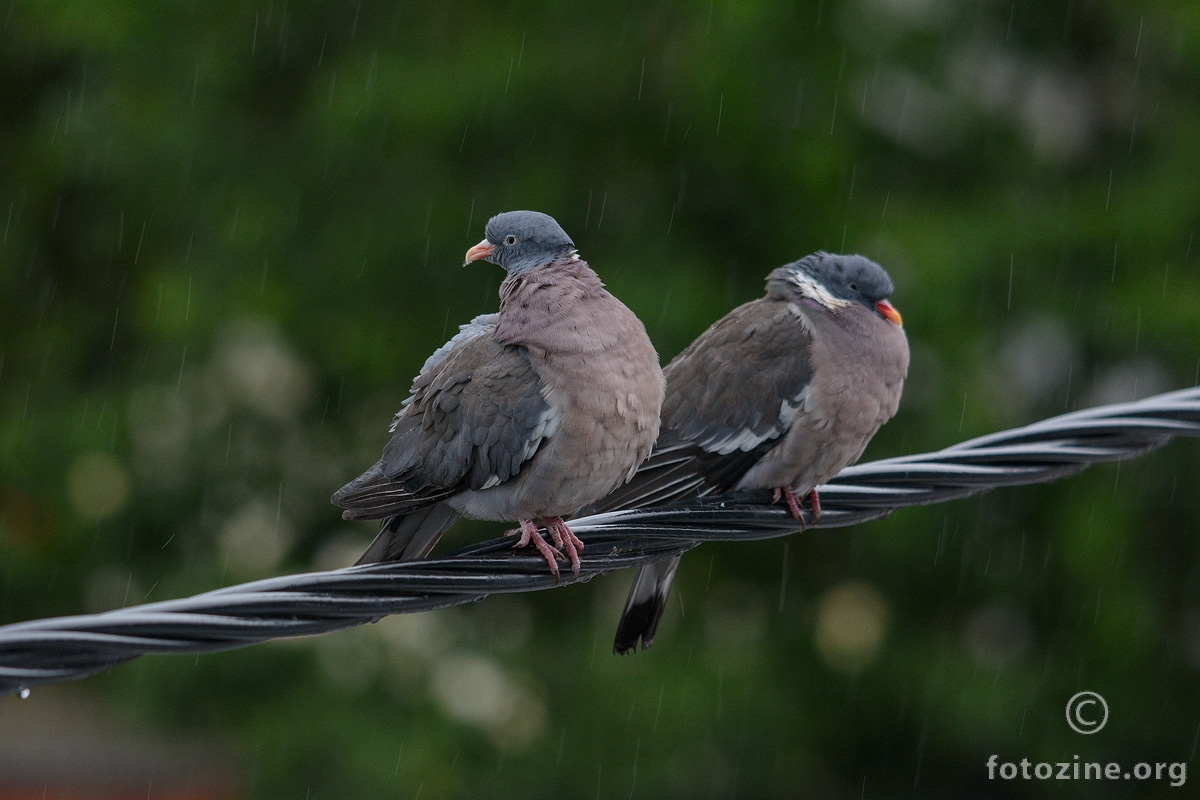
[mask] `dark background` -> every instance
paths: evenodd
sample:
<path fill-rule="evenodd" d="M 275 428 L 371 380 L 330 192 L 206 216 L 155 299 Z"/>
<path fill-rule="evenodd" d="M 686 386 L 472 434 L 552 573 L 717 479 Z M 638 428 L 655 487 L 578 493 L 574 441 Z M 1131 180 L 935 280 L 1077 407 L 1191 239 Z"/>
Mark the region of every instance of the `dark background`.
<path fill-rule="evenodd" d="M 907 0 L 677 4 L 5 1 L 0 17 L 0 622 L 93 611 L 192 594 L 262 576 L 348 565 L 371 537 L 373 525 L 344 523 L 326 498 L 379 455 L 390 419 L 424 358 L 473 315 L 496 308 L 499 268 L 459 264 L 492 213 L 526 207 L 555 215 L 611 289 L 644 320 L 665 362 L 732 306 L 760 295 L 767 271 L 817 249 L 866 253 L 891 271 L 914 357 L 900 412 L 873 441 L 866 458 L 924 451 L 1068 410 L 1195 385 L 1200 362 L 1200 6 L 1194 0 L 1022 2 Z M 609 645 L 630 575 L 223 654 L 145 658 L 96 678 L 0 701 L 0 786 L 9 796 L 120 797 L 758 796 L 893 797 L 1185 795 L 1165 782 L 988 781 L 984 761 L 1188 762 L 1195 772 L 1200 721 L 1200 449 L 1183 440 L 1154 455 L 1055 483 L 897 513 L 883 522 L 751 544 L 703 547 L 686 557 L 655 648 L 619 659 Z M 1086 738 L 1065 726 L 1064 703 L 1083 688 L 1108 698 L 1109 726 Z M 461 522 L 442 547 L 496 535 L 504 526 Z"/>

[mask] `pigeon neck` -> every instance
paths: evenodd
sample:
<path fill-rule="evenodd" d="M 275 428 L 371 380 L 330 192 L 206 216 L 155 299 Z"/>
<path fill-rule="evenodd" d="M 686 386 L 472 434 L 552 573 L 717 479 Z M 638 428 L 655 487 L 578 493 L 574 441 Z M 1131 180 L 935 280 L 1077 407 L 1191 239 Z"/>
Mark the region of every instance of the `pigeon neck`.
<path fill-rule="evenodd" d="M 548 263 L 505 278 L 500 288 L 500 304 L 495 339 L 502 344 L 520 344 L 550 351 L 575 350 L 592 350 L 606 334 L 603 329 L 591 329 L 586 337 L 580 331 L 587 329 L 586 318 L 592 316 L 598 305 L 604 305 L 611 297 L 594 271 L 583 260 L 567 258 Z"/>

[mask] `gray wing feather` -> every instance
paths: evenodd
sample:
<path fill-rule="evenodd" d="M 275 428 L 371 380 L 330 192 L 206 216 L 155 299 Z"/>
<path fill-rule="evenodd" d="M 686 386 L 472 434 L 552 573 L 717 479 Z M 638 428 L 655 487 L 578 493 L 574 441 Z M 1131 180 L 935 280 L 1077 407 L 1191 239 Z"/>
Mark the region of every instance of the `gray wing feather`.
<path fill-rule="evenodd" d="M 409 512 L 462 491 L 484 489 L 512 479 L 556 428 L 557 415 L 544 396 L 544 386 L 523 347 L 498 344 L 493 337 L 495 314 L 478 317 L 428 359 L 424 370 L 414 381 L 411 394 L 392 424 L 393 436 L 376 465 L 334 495 L 333 502 L 346 509 L 345 517 L 354 519 L 378 518 Z"/>
<path fill-rule="evenodd" d="M 672 431 L 677 441 L 694 444 L 710 452 L 723 454 L 754 450 L 767 440 L 776 439 L 788 430 L 805 401 L 812 376 L 811 353 L 812 337 L 805 322 L 783 301 L 765 297 L 740 306 L 709 328 L 663 370 L 669 383 L 662 413 L 663 429 Z"/>
<path fill-rule="evenodd" d="M 804 321 L 782 301 L 766 297 L 738 307 L 710 327 L 666 367 L 667 393 L 662 412 L 662 431 L 650 457 L 640 465 L 632 479 L 595 505 L 595 510 L 604 511 L 652 506 L 731 490 L 756 463 L 780 442 L 804 405 L 812 375 L 811 356 L 812 337 Z"/>
<path fill-rule="evenodd" d="M 421 367 L 419 375 L 424 374 L 435 367 L 457 346 L 464 340 L 494 329 L 499 316 L 496 312 L 487 314 L 478 315 L 467 323 L 459 326 L 459 332 L 430 355 Z M 401 405 L 406 406 L 414 399 L 412 394 Z M 395 416 L 399 417 L 403 413 L 402 411 Z"/>
<path fill-rule="evenodd" d="M 446 503 L 436 503 L 407 514 L 389 517 L 384 520 L 378 534 L 369 547 L 355 563 L 360 564 L 382 561 L 419 559 L 427 556 L 444 532 L 450 528 L 460 515 Z"/>

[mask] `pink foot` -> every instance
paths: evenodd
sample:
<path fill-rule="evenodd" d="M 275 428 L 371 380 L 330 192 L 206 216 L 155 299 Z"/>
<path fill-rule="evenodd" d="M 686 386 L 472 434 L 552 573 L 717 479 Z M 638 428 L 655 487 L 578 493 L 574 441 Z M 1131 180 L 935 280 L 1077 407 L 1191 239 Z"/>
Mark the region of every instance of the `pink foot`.
<path fill-rule="evenodd" d="M 809 497 L 812 510 L 814 525 L 820 521 L 822 514 L 818 493 L 814 488 L 810 493 Z"/>
<path fill-rule="evenodd" d="M 580 566 L 579 554 L 584 550 L 584 544 L 569 528 L 561 517 L 548 517 L 542 518 L 556 546 L 566 553 L 571 565 L 574 576 L 578 577 Z"/>
<path fill-rule="evenodd" d="M 772 504 L 777 503 L 783 497 L 786 501 L 789 511 L 793 518 L 798 520 L 802 519 L 800 506 L 800 502 L 790 487 L 778 487 L 773 490 Z"/>
<path fill-rule="evenodd" d="M 514 529 L 506 532 L 505 536 L 514 536 L 520 534 L 520 538 L 512 549 L 522 548 L 532 543 L 546 560 L 550 570 L 558 583 L 559 577 L 559 570 L 556 558 L 562 558 L 563 554 L 547 543 L 532 520 L 520 520 L 520 529 Z M 574 563 L 579 563 L 576 555 Z M 557 535 L 554 540 L 559 544 Z M 557 519 L 561 525 L 561 519 Z"/>

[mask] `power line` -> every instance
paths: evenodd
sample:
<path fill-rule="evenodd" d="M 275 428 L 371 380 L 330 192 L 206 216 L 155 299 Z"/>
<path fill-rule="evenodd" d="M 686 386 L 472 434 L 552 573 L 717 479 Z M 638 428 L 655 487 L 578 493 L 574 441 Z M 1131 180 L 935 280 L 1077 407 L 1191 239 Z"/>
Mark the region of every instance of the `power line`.
<path fill-rule="evenodd" d="M 556 585 L 540 555 L 512 552 L 512 539 L 499 538 L 461 549 L 438 559 L 375 564 L 273 578 L 216 590 L 183 599 L 158 602 L 96 614 L 35 620 L 0 627 L 0 694 L 17 693 L 31 686 L 85 677 L 146 653 L 180 653 L 231 649 L 281 637 L 321 634 L 358 625 L 392 614 L 416 612 L 463 604 L 489 595 L 549 589 Z M 1092 463 L 1134 458 L 1164 445 L 1176 436 L 1200 436 L 1200 387 L 1131 402 L 1088 409 L 964 442 L 936 452 L 881 460 L 850 467 L 820 490 L 823 515 L 818 527 L 841 527 L 883 517 L 900 507 L 931 504 L 977 494 L 998 487 L 1045 482 L 1079 472 Z M 562 584 L 586 581 L 600 573 L 631 567 L 692 548 L 703 541 L 745 541 L 783 536 L 798 531 L 801 525 L 763 491 L 738 493 L 659 508 L 608 513 L 575 519 L 570 526 L 587 544 L 578 578 L 564 574 Z M 814 528 L 806 510 L 805 526 Z"/>

